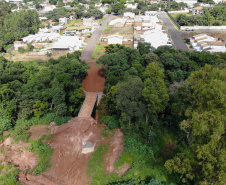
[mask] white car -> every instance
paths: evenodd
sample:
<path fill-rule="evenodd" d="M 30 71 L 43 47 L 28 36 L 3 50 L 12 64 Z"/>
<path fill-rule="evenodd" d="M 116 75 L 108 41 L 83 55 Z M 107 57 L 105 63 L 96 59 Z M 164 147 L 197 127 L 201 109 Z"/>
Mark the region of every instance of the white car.
<path fill-rule="evenodd" d="M 189 31 L 195 31 L 193 29 L 187 28 L 184 30 Z"/>

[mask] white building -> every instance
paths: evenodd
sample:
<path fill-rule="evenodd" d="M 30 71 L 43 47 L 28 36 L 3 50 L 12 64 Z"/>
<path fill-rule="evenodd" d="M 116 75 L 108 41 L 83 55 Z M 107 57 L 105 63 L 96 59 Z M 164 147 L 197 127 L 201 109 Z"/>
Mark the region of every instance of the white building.
<path fill-rule="evenodd" d="M 131 37 L 124 37 L 120 35 L 116 34 L 115 35 L 111 35 L 107 37 L 103 37 L 101 40 L 101 44 L 133 44 L 133 38 Z"/>
<path fill-rule="evenodd" d="M 191 6 L 192 4 L 192 6 L 199 1 L 195 0 L 174 0 L 175 2 L 180 3 L 182 3 L 180 2 L 186 3 L 186 4 Z"/>
<path fill-rule="evenodd" d="M 126 19 L 122 19 L 118 18 L 116 19 L 115 19 L 111 21 L 110 20 L 109 27 L 124 27 L 125 23 L 126 23 Z"/>
<path fill-rule="evenodd" d="M 46 12 L 52 11 L 57 8 L 56 7 L 55 5 L 54 5 L 44 5 L 44 9 L 42 9 Z"/>
<path fill-rule="evenodd" d="M 81 50 L 83 46 L 85 37 L 71 36 L 61 36 L 58 41 L 53 43 L 52 48 L 54 50 L 68 50 L 72 51 Z"/>
<path fill-rule="evenodd" d="M 216 4 L 224 2 L 224 0 L 213 0 Z"/>
<path fill-rule="evenodd" d="M 103 5 L 105 6 L 102 6 L 98 9 L 104 14 L 106 14 L 107 9 L 109 8 L 108 5 Z"/>
<path fill-rule="evenodd" d="M 153 29 L 154 30 L 149 30 L 145 32 L 144 33 L 144 34 L 140 36 L 143 41 L 147 43 L 150 43 L 154 48 L 158 48 L 160 46 L 164 46 L 164 45 L 168 46 L 172 46 L 171 39 L 169 39 L 168 35 L 159 30 Z"/>
<path fill-rule="evenodd" d="M 138 3 L 133 4 L 129 3 L 131 4 L 125 4 L 126 8 L 129 9 L 133 9 L 133 10 L 137 8 L 138 4 Z"/>
<path fill-rule="evenodd" d="M 157 11 L 145 11 L 145 16 L 156 16 L 157 15 Z"/>
<path fill-rule="evenodd" d="M 135 18 L 135 13 L 129 12 L 125 12 L 123 15 L 124 18 Z"/>
<path fill-rule="evenodd" d="M 199 51 L 203 51 L 216 52 L 226 52 L 225 42 L 214 39 L 216 38 L 211 37 L 206 34 L 199 34 L 197 35 L 196 35 L 191 38 L 190 39 L 191 44 L 194 50 Z"/>
<path fill-rule="evenodd" d="M 24 1 L 22 0 L 6 0 L 6 2 L 11 3 L 16 3 L 14 4 L 19 3 Z"/>
<path fill-rule="evenodd" d="M 86 26 L 93 26 L 93 25 L 95 22 L 95 18 L 83 18 L 83 25 Z"/>
<path fill-rule="evenodd" d="M 59 24 L 62 25 L 66 25 L 68 22 L 68 18 L 64 17 L 65 18 L 59 18 Z"/>

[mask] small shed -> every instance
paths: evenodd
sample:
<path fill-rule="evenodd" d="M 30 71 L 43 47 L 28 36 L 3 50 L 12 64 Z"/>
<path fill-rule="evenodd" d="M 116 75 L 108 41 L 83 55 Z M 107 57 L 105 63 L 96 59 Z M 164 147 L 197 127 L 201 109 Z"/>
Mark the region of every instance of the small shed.
<path fill-rule="evenodd" d="M 92 143 L 93 142 L 83 142 L 82 153 L 85 154 L 89 153 L 94 151 L 94 147 Z"/>

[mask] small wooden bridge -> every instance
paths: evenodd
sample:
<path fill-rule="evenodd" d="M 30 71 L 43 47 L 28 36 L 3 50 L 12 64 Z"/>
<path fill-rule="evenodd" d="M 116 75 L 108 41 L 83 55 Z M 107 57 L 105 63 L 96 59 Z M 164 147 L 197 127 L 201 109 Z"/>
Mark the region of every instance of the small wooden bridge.
<path fill-rule="evenodd" d="M 86 92 L 86 97 L 81 108 L 79 112 L 78 117 L 91 117 L 93 110 L 97 102 L 98 97 L 98 93 L 96 92 Z"/>

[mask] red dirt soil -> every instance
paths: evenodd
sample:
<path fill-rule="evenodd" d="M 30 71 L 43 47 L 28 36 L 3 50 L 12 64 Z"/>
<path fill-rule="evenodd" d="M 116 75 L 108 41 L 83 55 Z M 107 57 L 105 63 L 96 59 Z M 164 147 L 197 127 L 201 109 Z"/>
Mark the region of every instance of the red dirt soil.
<path fill-rule="evenodd" d="M 88 72 L 88 76 L 84 79 L 82 83 L 82 87 L 83 87 L 85 91 L 90 92 L 103 92 L 104 89 L 105 79 L 104 75 L 101 74 L 101 67 L 95 64 L 97 63 L 94 62 L 87 62 L 87 64 L 92 68 L 87 70 Z"/>
<path fill-rule="evenodd" d="M 7 163 L 16 165 L 16 167 L 20 170 L 29 170 L 33 169 L 38 161 L 38 157 L 35 153 L 29 152 L 26 148 L 30 147 L 30 145 L 29 143 L 25 143 L 20 141 L 19 143 L 13 143 L 14 141 L 11 137 L 7 137 L 0 145 L 0 151 L 1 149 L 0 157 L 0 161 L 4 162 L 3 163 L 7 162 Z"/>
<path fill-rule="evenodd" d="M 43 126 L 38 126 L 32 127 L 29 131 L 33 136 L 30 137 L 35 138 L 39 138 L 44 133 L 50 133 L 55 135 L 52 141 L 49 141 L 49 146 L 55 149 L 51 161 L 52 165 L 50 169 L 46 172 L 42 174 L 35 176 L 28 174 L 20 173 L 19 180 L 20 184 L 33 185 L 86 185 L 89 181 L 89 180 L 86 174 L 87 164 L 92 154 L 93 153 L 83 154 L 81 153 L 83 144 L 81 142 L 89 141 L 93 143 L 95 150 L 100 143 L 109 143 L 109 150 L 106 157 L 105 165 L 108 173 L 115 172 L 114 167 L 114 163 L 117 159 L 121 153 L 123 149 L 123 133 L 119 129 L 115 130 L 115 135 L 109 138 L 103 138 L 100 134 L 102 129 L 102 125 L 101 128 L 92 117 L 84 118 L 77 117 L 71 119 L 68 123 L 58 126 L 46 126 L 46 128 Z M 38 127 L 44 132 L 42 133 L 38 131 Z"/>

